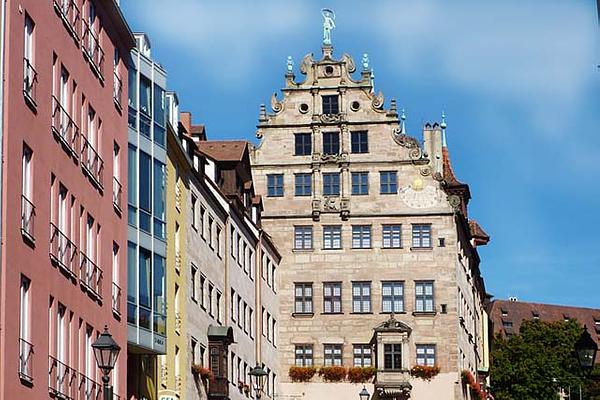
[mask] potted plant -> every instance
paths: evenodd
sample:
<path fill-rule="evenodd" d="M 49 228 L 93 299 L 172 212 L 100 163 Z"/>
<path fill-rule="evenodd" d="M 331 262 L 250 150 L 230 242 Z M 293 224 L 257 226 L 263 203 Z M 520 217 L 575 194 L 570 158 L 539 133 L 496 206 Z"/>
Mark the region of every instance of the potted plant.
<path fill-rule="evenodd" d="M 438 375 L 441 369 L 437 366 L 414 365 L 410 370 L 411 376 L 419 378 L 425 380 L 429 381 L 437 375 Z"/>
<path fill-rule="evenodd" d="M 347 374 L 347 368 L 340 366 L 324 366 L 319 369 L 318 374 L 322 377 L 324 381 L 329 382 L 338 382 L 342 381 L 346 378 Z"/>
<path fill-rule="evenodd" d="M 374 367 L 348 367 L 347 378 L 351 383 L 364 383 L 372 380 L 378 370 Z"/>
<path fill-rule="evenodd" d="M 199 377 L 204 381 L 212 380 L 213 376 L 212 371 L 208 368 L 198 364 L 192 364 L 191 368 L 192 372 L 192 373 L 195 377 Z"/>
<path fill-rule="evenodd" d="M 466 385 L 473 399 L 478 398 L 481 400 L 487 400 L 487 395 L 485 391 L 477 381 L 471 372 L 467 370 L 463 370 L 461 373 L 461 380 L 464 385 Z"/>
<path fill-rule="evenodd" d="M 292 382 L 307 382 L 311 380 L 317 371 L 315 367 L 309 366 L 304 367 L 302 366 L 291 366 L 289 370 L 288 374 Z"/>

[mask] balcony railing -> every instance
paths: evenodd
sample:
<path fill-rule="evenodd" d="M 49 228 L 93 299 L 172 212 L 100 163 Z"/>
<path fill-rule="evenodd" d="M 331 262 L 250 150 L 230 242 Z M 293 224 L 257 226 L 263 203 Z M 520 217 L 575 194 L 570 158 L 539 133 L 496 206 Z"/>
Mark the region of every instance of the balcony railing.
<path fill-rule="evenodd" d="M 91 260 L 82 252 L 80 252 L 81 256 L 81 260 L 80 279 L 81 284 L 96 297 L 101 298 L 102 296 L 102 282 L 103 274 L 101 269 Z"/>
<path fill-rule="evenodd" d="M 20 338 L 19 341 L 20 346 L 19 367 L 19 375 L 21 379 L 29 382 L 33 382 L 33 362 L 34 346 L 30 343 L 24 339 Z"/>
<path fill-rule="evenodd" d="M 104 187 L 103 186 L 103 177 L 104 165 L 103 160 L 85 136 L 81 136 L 82 141 L 81 158 L 82 167 L 100 188 Z"/>
<path fill-rule="evenodd" d="M 122 186 L 118 179 L 115 177 L 113 177 L 113 204 L 117 211 L 121 212 L 122 210 Z"/>
<path fill-rule="evenodd" d="M 59 265 L 66 272 L 73 277 L 77 277 L 76 268 L 76 260 L 77 248 L 73 242 L 54 224 L 50 223 L 51 232 L 50 247 L 50 253 L 51 259 Z"/>
<path fill-rule="evenodd" d="M 114 313 L 120 316 L 121 314 L 121 289 L 117 284 L 113 282 L 112 285 L 112 309 Z"/>
<path fill-rule="evenodd" d="M 84 21 L 83 23 L 83 27 L 82 46 L 84 54 L 85 54 L 101 79 L 104 75 L 104 60 L 105 56 L 98 37 L 88 23 Z"/>
<path fill-rule="evenodd" d="M 79 38 L 78 33 L 78 27 L 80 20 L 80 12 L 75 0 L 54 0 L 54 5 L 55 9 L 63 21 L 70 34 L 77 40 Z"/>
<path fill-rule="evenodd" d="M 78 158 L 77 149 L 77 143 L 79 136 L 79 129 L 70 115 L 60 103 L 60 101 L 54 96 L 52 96 L 53 104 L 52 127 L 53 132 L 74 157 Z"/>
<path fill-rule="evenodd" d="M 75 385 L 76 371 L 64 363 L 49 355 L 49 392 L 57 398 L 68 400 L 71 400 L 75 398 L 76 384 Z"/>
<path fill-rule="evenodd" d="M 121 108 L 122 90 L 122 86 L 123 86 L 121 78 L 119 76 L 115 70 L 114 72 L 114 81 L 113 94 L 113 98 L 118 107 Z"/>
<path fill-rule="evenodd" d="M 24 79 L 23 92 L 26 98 L 35 106 L 37 98 L 37 87 L 38 75 L 31 62 L 28 58 L 24 58 Z"/>
<path fill-rule="evenodd" d="M 24 195 L 22 195 L 21 226 L 21 230 L 22 234 L 28 238 L 29 240 L 34 241 L 34 233 L 35 211 L 35 207 L 31 201 Z"/>
<path fill-rule="evenodd" d="M 81 373 L 80 372 L 79 389 L 79 395 L 78 400 L 102 400 L 102 385 L 92 379 Z"/>

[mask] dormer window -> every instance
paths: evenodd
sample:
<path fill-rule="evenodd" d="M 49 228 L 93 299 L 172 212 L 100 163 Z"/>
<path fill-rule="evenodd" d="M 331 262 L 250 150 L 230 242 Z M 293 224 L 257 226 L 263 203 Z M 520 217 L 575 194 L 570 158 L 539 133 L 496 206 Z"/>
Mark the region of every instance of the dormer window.
<path fill-rule="evenodd" d="M 339 112 L 339 96 L 337 95 L 325 95 L 327 96 L 322 96 L 323 114 L 338 114 Z"/>

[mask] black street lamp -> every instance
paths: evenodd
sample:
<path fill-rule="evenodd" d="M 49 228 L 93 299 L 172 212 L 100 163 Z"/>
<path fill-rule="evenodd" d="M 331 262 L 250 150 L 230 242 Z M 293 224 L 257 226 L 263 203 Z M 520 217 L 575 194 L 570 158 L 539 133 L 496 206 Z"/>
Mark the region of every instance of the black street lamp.
<path fill-rule="evenodd" d="M 598 346 L 589 333 L 585 325 L 584 330 L 581 336 L 578 340 L 575 345 L 575 349 L 578 357 L 579 364 L 583 370 L 589 373 L 593 369 L 597 352 L 598 350 Z"/>
<path fill-rule="evenodd" d="M 369 400 L 370 396 L 370 394 L 364 385 L 363 388 L 359 394 L 359 396 L 360 400 Z"/>
<path fill-rule="evenodd" d="M 264 378 L 268 375 L 266 371 L 257 364 L 249 373 L 256 395 L 256 399 L 260 399 L 263 392 L 264 386 Z"/>
<path fill-rule="evenodd" d="M 109 375 L 115 365 L 121 348 L 113 339 L 112 336 L 109 332 L 106 325 L 104 331 L 92 345 L 96 361 L 99 369 L 101 369 L 103 375 L 102 379 L 103 385 L 104 400 L 113 400 L 113 388 L 110 384 L 110 379 Z"/>

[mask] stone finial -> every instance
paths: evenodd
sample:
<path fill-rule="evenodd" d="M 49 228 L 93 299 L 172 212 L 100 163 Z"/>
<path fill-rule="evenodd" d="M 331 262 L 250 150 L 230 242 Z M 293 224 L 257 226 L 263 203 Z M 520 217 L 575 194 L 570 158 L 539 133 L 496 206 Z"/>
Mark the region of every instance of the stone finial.
<path fill-rule="evenodd" d="M 288 56 L 287 59 L 287 64 L 286 69 L 288 74 L 292 74 L 293 72 L 294 63 L 292 57 L 293 56 Z"/>
<path fill-rule="evenodd" d="M 441 130 L 442 128 L 442 147 L 447 147 L 446 136 L 446 129 L 447 125 L 445 119 L 445 114 L 443 110 L 442 113 L 442 119 L 440 125 Z"/>
<path fill-rule="evenodd" d="M 364 53 L 361 61 L 362 63 L 363 69 L 364 71 L 368 71 L 369 69 L 369 58 L 367 53 Z"/>
<path fill-rule="evenodd" d="M 395 113 L 397 112 L 397 103 L 395 98 L 392 98 L 390 102 L 390 112 Z"/>
<path fill-rule="evenodd" d="M 265 104 L 260 104 L 259 119 L 259 121 L 266 121 L 267 119 L 266 108 Z"/>

